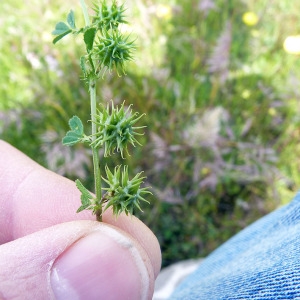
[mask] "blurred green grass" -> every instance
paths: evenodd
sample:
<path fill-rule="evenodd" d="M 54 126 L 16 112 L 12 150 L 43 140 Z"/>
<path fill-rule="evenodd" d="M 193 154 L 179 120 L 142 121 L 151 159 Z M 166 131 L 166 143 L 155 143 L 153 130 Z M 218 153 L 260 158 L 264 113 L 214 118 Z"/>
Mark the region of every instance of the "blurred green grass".
<path fill-rule="evenodd" d="M 99 84 L 98 96 L 100 100 L 133 103 L 134 109 L 147 114 L 145 120 L 147 128 L 142 141 L 144 148 L 134 150 L 128 160 L 131 170 L 144 170 L 149 184 L 153 187 L 154 194 L 151 207 L 144 207 L 144 213 L 138 215 L 157 235 L 163 251 L 163 266 L 178 260 L 206 255 L 228 238 L 258 218 L 290 200 L 299 188 L 300 120 L 299 96 L 300 68 L 299 56 L 284 51 L 283 44 L 287 36 L 300 35 L 300 2 L 289 1 L 237 0 L 223 1 L 219 0 L 151 1 L 134 0 L 127 3 L 128 15 L 133 25 L 124 29 L 137 36 L 138 49 L 135 62 L 128 65 L 128 76 L 121 78 L 111 74 Z M 77 113 L 85 122 L 89 120 L 89 102 L 85 84 L 79 78 L 81 72 L 77 62 L 81 52 L 76 40 L 68 38 L 53 47 L 51 33 L 57 21 L 65 18 L 70 9 L 74 9 L 79 24 L 82 19 L 78 1 L 28 1 L 14 0 L 0 3 L 0 24 L 1 28 L 0 51 L 0 138 L 9 142 L 43 165 L 71 179 L 80 178 L 91 184 L 91 167 L 87 150 L 82 147 L 68 148 L 61 146 L 60 141 L 66 130 L 69 117 Z M 249 26 L 242 20 L 246 12 L 254 13 L 258 18 L 257 24 Z M 116 155 L 113 162 L 122 163 Z"/>

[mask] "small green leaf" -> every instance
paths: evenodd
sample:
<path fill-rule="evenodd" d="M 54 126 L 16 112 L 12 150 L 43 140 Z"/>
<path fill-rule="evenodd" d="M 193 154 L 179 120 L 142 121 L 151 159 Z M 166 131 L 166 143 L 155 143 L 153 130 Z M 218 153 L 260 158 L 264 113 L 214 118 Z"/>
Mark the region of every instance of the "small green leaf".
<path fill-rule="evenodd" d="M 67 17 L 67 22 L 70 26 L 72 29 L 76 29 L 75 20 L 75 15 L 73 10 L 70 10 L 70 11 Z"/>
<path fill-rule="evenodd" d="M 80 142 L 82 136 L 77 134 L 76 132 L 72 131 L 68 131 L 66 134 L 66 135 L 62 140 L 63 145 L 70 146 L 72 146 L 79 142 Z"/>
<path fill-rule="evenodd" d="M 84 194 L 85 198 L 89 199 L 89 200 L 93 199 L 93 196 L 88 189 L 87 190 L 78 178 L 76 181 L 75 179 L 75 183 L 77 187 L 82 194 L 83 196 Z"/>
<path fill-rule="evenodd" d="M 92 204 L 91 201 L 94 197 L 93 196 L 83 185 L 80 181 L 80 180 L 76 179 L 75 182 L 77 187 L 81 193 L 81 201 L 82 205 L 78 208 L 77 213 L 89 208 L 91 205 Z"/>
<path fill-rule="evenodd" d="M 69 27 L 66 23 L 62 22 L 60 22 L 56 24 L 55 29 L 52 33 L 54 35 L 59 35 L 63 34 L 71 29 Z"/>
<path fill-rule="evenodd" d="M 69 125 L 72 131 L 76 133 L 81 136 L 82 136 L 84 131 L 83 130 L 83 126 L 82 122 L 78 116 L 73 116 L 69 121 Z"/>
<path fill-rule="evenodd" d="M 77 209 L 76 213 L 78 213 L 86 209 L 86 207 L 82 206 L 81 206 Z"/>
<path fill-rule="evenodd" d="M 82 206 L 84 205 L 80 206 L 76 212 L 77 213 L 81 212 L 82 211 L 88 209 L 92 209 L 87 207 L 89 206 Z"/>
<path fill-rule="evenodd" d="M 54 44 L 58 42 L 60 40 L 67 35 L 73 31 L 71 30 L 67 24 L 63 22 L 56 23 L 55 30 L 51 32 L 53 33 L 51 34 L 56 35 L 58 36 L 54 38 L 53 43 Z"/>
<path fill-rule="evenodd" d="M 84 133 L 84 130 L 83 125 L 79 117 L 75 116 L 73 116 L 69 121 L 69 125 L 71 130 L 67 132 L 65 137 L 63 138 L 62 143 L 65 145 L 70 146 L 74 145 L 79 142 L 80 142 L 83 137 Z"/>
<path fill-rule="evenodd" d="M 70 30 L 67 31 L 53 39 L 53 44 L 57 43 L 57 42 L 63 38 L 65 36 L 72 32 L 71 28 Z"/>
<path fill-rule="evenodd" d="M 91 28 L 87 29 L 84 33 L 84 41 L 88 52 L 92 50 L 93 46 L 96 33 L 96 28 Z"/>

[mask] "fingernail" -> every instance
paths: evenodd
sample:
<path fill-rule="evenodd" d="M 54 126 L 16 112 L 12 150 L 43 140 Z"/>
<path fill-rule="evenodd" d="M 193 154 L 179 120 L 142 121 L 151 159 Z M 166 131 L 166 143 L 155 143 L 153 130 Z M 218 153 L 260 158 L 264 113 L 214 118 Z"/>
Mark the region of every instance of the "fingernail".
<path fill-rule="evenodd" d="M 51 272 L 50 279 L 51 285 L 54 295 L 57 300 L 100 299 L 120 299 L 136 300 L 147 299 L 149 284 L 149 278 L 147 270 L 139 252 L 134 245 L 131 240 L 114 229 L 102 225 L 99 229 L 80 239 L 64 252 L 54 263 Z"/>

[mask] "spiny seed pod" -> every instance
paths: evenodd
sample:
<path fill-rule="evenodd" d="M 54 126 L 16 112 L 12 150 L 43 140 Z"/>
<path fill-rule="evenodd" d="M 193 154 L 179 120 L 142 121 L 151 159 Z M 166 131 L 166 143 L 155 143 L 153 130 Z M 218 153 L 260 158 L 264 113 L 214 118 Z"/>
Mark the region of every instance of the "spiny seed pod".
<path fill-rule="evenodd" d="M 124 106 L 124 101 L 120 108 L 117 106 L 116 108 L 112 102 L 111 105 L 107 104 L 107 108 L 100 111 L 98 110 L 95 123 L 98 126 L 95 140 L 92 144 L 92 146 L 97 147 L 104 145 L 104 156 L 106 157 L 112 154 L 116 150 L 121 153 L 122 158 L 124 154 L 125 149 L 128 154 L 127 145 L 130 144 L 135 146 L 135 142 L 140 145 L 140 143 L 136 140 L 135 135 L 143 135 L 143 133 L 139 133 L 134 131 L 143 128 L 146 126 L 136 127 L 133 126 L 144 114 L 139 115 L 137 112 L 133 113 L 130 105 L 125 111 Z"/>
<path fill-rule="evenodd" d="M 132 53 L 135 49 L 134 42 L 135 41 L 129 40 L 129 36 L 126 37 L 117 30 L 103 31 L 103 36 L 99 39 L 93 50 L 93 56 L 100 64 L 100 68 L 106 69 L 110 71 L 115 67 L 119 75 L 119 71 L 125 74 L 125 62 L 132 60 Z"/>
<path fill-rule="evenodd" d="M 93 22 L 97 24 L 99 31 L 113 29 L 117 28 L 120 23 L 129 23 L 125 20 L 125 16 L 124 13 L 126 9 L 124 8 L 124 4 L 118 6 L 117 1 L 113 0 L 111 5 L 107 4 L 106 0 L 104 0 L 97 4 L 95 2 L 93 9 L 96 14 L 94 17 Z"/>
<path fill-rule="evenodd" d="M 105 169 L 107 178 L 102 179 L 108 184 L 107 188 L 103 189 L 107 191 L 106 195 L 108 199 L 106 203 L 105 210 L 112 206 L 114 215 L 117 216 L 123 212 L 127 215 L 129 214 L 133 214 L 134 208 L 138 208 L 141 212 L 140 201 L 143 201 L 149 203 L 146 199 L 143 198 L 143 195 L 148 194 L 152 194 L 147 187 L 143 188 L 140 187 L 146 177 L 141 177 L 141 173 L 139 173 L 129 180 L 128 173 L 128 166 L 124 166 L 123 170 L 121 170 L 121 166 L 116 166 L 112 173 L 106 165 Z"/>

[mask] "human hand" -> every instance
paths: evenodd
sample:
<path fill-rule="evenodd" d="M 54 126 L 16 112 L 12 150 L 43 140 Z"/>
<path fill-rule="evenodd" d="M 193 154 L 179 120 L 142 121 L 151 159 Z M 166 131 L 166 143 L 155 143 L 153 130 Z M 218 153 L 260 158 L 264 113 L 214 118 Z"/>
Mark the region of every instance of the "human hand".
<path fill-rule="evenodd" d="M 151 299 L 154 287 L 154 281 L 159 272 L 161 261 L 161 256 L 158 241 L 152 233 L 138 218 L 122 215 L 116 220 L 110 211 L 105 212 L 102 223 L 94 221 L 94 216 L 87 211 L 75 214 L 79 202 L 80 194 L 73 182 L 45 169 L 5 142 L 0 141 L 0 299 L 75 299 L 123 299 Z"/>

